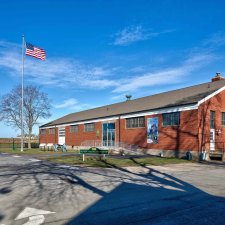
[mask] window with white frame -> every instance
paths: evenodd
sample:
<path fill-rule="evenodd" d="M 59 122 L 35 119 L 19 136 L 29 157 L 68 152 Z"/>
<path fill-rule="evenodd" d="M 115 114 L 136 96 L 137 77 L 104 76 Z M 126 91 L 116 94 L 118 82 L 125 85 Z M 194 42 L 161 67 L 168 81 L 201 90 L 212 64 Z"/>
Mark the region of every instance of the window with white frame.
<path fill-rule="evenodd" d="M 222 112 L 222 125 L 225 126 L 225 112 Z"/>
<path fill-rule="evenodd" d="M 167 126 L 180 125 L 180 112 L 174 112 L 170 113 L 166 113 L 162 114 L 163 120 L 163 126 Z"/>
<path fill-rule="evenodd" d="M 71 125 L 70 128 L 70 133 L 77 133 L 78 131 L 78 125 Z"/>
<path fill-rule="evenodd" d="M 89 124 L 84 124 L 84 131 L 86 132 L 90 132 L 94 131 L 95 127 L 95 124 L 93 123 L 87 123 Z"/>
<path fill-rule="evenodd" d="M 126 121 L 126 128 L 138 128 L 145 127 L 145 122 L 144 115 L 143 117 L 139 117 L 127 118 Z"/>
<path fill-rule="evenodd" d="M 41 135 L 46 135 L 46 129 L 41 129 Z"/>
<path fill-rule="evenodd" d="M 55 128 L 50 128 L 49 130 L 49 134 L 53 134 L 51 135 L 55 134 Z"/>
<path fill-rule="evenodd" d="M 59 137 L 65 137 L 65 127 L 59 127 Z"/>

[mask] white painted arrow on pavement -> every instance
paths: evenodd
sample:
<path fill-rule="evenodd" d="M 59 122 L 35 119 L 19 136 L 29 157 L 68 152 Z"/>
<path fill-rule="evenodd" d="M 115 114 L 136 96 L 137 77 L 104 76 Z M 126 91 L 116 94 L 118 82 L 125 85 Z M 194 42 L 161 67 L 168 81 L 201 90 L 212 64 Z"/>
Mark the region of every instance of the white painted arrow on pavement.
<path fill-rule="evenodd" d="M 15 221 L 16 220 L 27 218 L 29 217 L 29 221 L 23 224 L 24 225 L 39 225 L 44 223 L 45 219 L 44 215 L 55 213 L 56 212 L 54 212 L 43 210 L 27 207 L 16 217 Z"/>
<path fill-rule="evenodd" d="M 42 215 L 36 215 L 38 216 L 33 216 L 29 217 L 29 221 L 23 224 L 24 225 L 40 225 L 44 223 L 45 219 L 46 218 Z"/>

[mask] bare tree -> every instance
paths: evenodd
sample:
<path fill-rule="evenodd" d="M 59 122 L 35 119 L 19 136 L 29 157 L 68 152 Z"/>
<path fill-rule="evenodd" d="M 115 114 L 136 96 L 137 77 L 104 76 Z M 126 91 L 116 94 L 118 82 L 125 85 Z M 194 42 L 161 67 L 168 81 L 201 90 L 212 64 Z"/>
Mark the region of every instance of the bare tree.
<path fill-rule="evenodd" d="M 50 111 L 50 102 L 46 93 L 41 92 L 39 88 L 31 85 L 28 86 L 24 87 L 24 130 L 26 134 L 27 132 L 28 138 L 28 148 L 31 148 L 31 137 L 33 128 L 37 123 L 39 118 L 47 118 L 51 116 Z M 0 120 L 4 121 L 9 125 L 19 129 L 21 129 L 21 116 L 22 108 L 21 104 L 22 98 L 22 89 L 18 86 L 13 89 L 7 94 L 2 97 L 0 104 Z"/>

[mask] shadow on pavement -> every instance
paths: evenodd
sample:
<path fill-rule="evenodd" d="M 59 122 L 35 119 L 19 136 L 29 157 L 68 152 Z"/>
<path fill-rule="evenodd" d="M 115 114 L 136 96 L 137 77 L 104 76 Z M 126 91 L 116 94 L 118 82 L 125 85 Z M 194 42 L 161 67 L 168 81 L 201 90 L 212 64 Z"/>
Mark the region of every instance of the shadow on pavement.
<path fill-rule="evenodd" d="M 7 187 L 2 188 L 0 190 L 0 194 L 7 194 L 11 192 L 11 189 Z"/>
<path fill-rule="evenodd" d="M 132 174 L 138 176 L 135 178 L 129 178 L 123 182 L 110 192 L 104 195 L 100 200 L 84 211 L 79 215 L 74 217 L 67 225 L 80 224 L 99 224 L 149 224 L 197 224 L 201 225 L 212 224 L 224 224 L 225 198 L 213 196 L 206 193 L 190 184 L 165 173 L 160 172 L 154 169 L 151 169 L 133 159 L 134 162 L 149 170 L 147 174 L 136 174 L 124 168 L 118 168 L 117 169 L 128 174 Z M 116 168 L 114 165 L 110 165 L 115 168 Z M 144 178 L 143 180 L 138 178 Z"/>
<path fill-rule="evenodd" d="M 45 205 L 48 210 L 56 211 L 53 207 L 66 202 L 67 206 L 64 209 L 66 214 L 67 209 L 71 206 L 74 217 L 67 224 L 89 224 L 93 225 L 116 224 L 195 224 L 215 224 L 220 225 L 224 224 L 225 198 L 213 196 L 180 179 L 173 176 L 145 166 L 140 164 L 147 173 L 141 173 L 129 170 L 125 168 L 118 168 L 114 165 L 109 165 L 117 170 L 108 169 L 84 168 L 66 166 L 40 161 L 41 162 L 32 163 L 21 166 L 12 166 L 1 170 L 0 177 L 1 181 L 0 186 L 3 195 L 13 192 L 20 185 L 24 186 L 25 190 L 30 192 L 25 197 L 21 196 L 23 202 L 35 202 L 36 205 L 40 204 Z M 82 197 L 85 197 L 87 202 L 88 197 L 93 194 L 98 197 L 95 201 L 91 201 L 80 211 L 78 206 L 84 203 Z M 22 209 L 23 208 L 18 201 L 13 206 Z M 0 215 L 0 221 L 2 221 L 5 215 Z M 108 162 L 103 160 L 104 164 L 109 164 Z M 86 196 L 81 196 L 84 192 Z M 90 175 L 86 176 L 87 172 Z M 29 185 L 32 186 L 29 190 Z M 137 164 L 139 163 L 133 159 Z"/>

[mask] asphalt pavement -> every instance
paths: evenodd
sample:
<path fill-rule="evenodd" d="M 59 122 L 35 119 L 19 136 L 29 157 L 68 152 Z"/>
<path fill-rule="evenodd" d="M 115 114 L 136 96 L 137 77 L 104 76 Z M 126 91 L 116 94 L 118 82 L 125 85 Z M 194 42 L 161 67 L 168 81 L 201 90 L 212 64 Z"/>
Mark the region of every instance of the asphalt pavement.
<path fill-rule="evenodd" d="M 0 225 L 26 225 L 49 224 L 55 225 L 62 224 L 102 225 L 107 224 L 115 224 L 119 225 L 132 224 L 171 225 L 183 224 L 206 225 L 208 224 L 225 225 L 225 168 L 224 164 L 200 164 L 196 163 L 146 167 L 139 167 L 111 169 L 76 167 L 51 163 L 26 156 L 16 156 L 5 154 L 0 154 Z"/>

